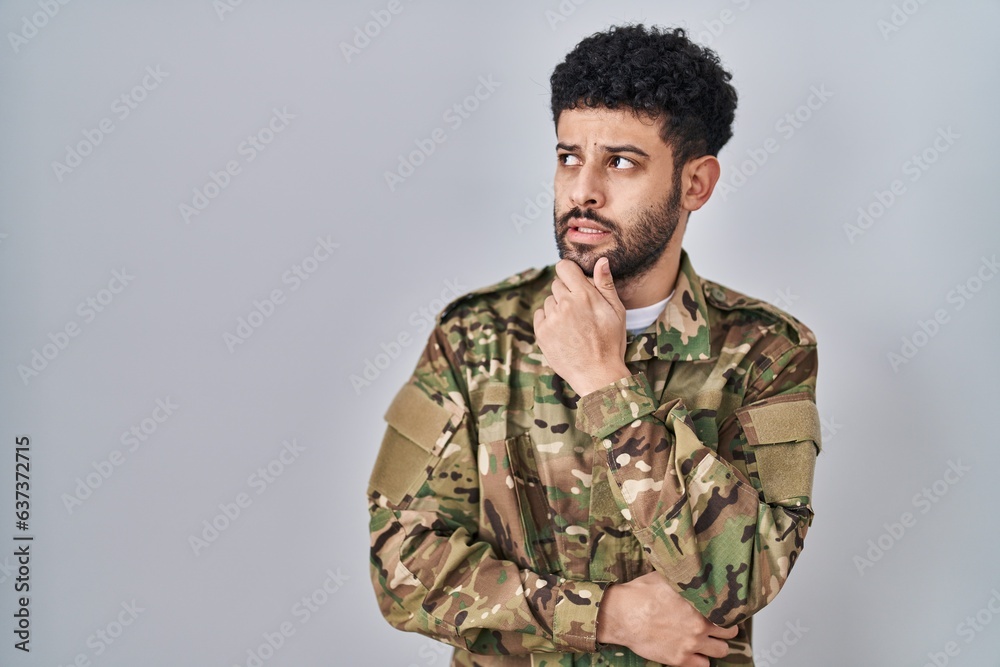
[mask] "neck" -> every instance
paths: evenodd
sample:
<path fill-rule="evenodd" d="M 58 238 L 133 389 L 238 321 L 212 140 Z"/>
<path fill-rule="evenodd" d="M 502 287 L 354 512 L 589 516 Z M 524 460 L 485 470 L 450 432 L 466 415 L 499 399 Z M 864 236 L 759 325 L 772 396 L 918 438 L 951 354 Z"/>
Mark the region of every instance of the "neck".
<path fill-rule="evenodd" d="M 681 246 L 670 243 L 656 263 L 643 273 L 625 281 L 620 284 L 616 281 L 616 286 L 619 297 L 626 309 L 634 309 L 654 304 L 668 297 L 674 289 L 679 271 Z"/>

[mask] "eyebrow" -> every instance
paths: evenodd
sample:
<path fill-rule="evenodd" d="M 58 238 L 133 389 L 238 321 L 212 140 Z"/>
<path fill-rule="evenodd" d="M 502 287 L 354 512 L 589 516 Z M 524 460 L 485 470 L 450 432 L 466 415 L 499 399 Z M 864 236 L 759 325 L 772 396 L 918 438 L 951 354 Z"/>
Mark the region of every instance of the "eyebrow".
<path fill-rule="evenodd" d="M 629 144 L 613 145 L 601 146 L 602 150 L 607 153 L 615 153 L 630 152 L 648 158 L 649 156 L 646 152 L 636 146 Z M 561 143 L 556 144 L 556 148 L 572 152 L 578 152 L 580 149 L 580 145 Z"/>

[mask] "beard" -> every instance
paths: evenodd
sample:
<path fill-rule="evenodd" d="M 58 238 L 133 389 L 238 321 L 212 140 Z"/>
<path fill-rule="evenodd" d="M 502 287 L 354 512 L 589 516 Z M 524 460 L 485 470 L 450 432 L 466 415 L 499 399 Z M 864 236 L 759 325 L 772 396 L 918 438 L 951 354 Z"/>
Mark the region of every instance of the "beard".
<path fill-rule="evenodd" d="M 579 265 L 585 275 L 592 278 L 595 264 L 600 257 L 607 256 L 612 276 L 619 285 L 641 275 L 651 268 L 662 255 L 674 234 L 679 223 L 680 211 L 680 180 L 678 172 L 668 196 L 659 207 L 639 213 L 633 220 L 624 225 L 595 213 L 592 209 L 575 207 L 560 216 L 554 208 L 555 237 L 560 259 L 570 259 Z M 598 247 L 567 241 L 566 236 L 572 218 L 588 219 L 600 224 L 609 231 L 614 241 L 610 248 Z"/>

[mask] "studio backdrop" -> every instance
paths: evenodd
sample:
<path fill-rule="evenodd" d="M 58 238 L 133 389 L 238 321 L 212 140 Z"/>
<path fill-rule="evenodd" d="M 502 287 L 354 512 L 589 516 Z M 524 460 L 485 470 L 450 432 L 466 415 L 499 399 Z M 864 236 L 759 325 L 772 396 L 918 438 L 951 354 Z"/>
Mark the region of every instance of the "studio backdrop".
<path fill-rule="evenodd" d="M 990 0 L 615 2 L 596 0 L 473 3 L 387 0 L 352 2 L 234 0 L 132 1 L 9 0 L 0 5 L 0 485 L 0 665 L 445 666 L 451 650 L 427 638 L 394 630 L 382 619 L 369 578 L 366 486 L 385 427 L 382 414 L 414 366 L 441 307 L 462 293 L 557 259 L 551 220 L 555 143 L 547 83 L 553 68 L 581 38 L 614 24 L 634 22 L 684 27 L 695 40 L 718 51 L 740 95 L 733 138 L 721 152 L 722 177 L 709 203 L 692 216 L 683 243 L 698 274 L 779 306 L 807 324 L 819 339 L 818 403 L 824 437 L 815 480 L 815 521 L 787 586 L 753 622 L 757 665 L 996 666 L 1000 651 L 1000 538 L 996 490 L 1000 299 L 997 165 L 1000 4 Z"/>

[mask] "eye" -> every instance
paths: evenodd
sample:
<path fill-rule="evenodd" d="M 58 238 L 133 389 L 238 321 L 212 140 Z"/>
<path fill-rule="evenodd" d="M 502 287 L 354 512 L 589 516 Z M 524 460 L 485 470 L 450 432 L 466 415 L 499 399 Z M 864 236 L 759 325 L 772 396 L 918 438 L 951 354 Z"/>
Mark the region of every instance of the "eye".
<path fill-rule="evenodd" d="M 560 153 L 557 157 L 560 164 L 570 166 L 576 166 L 580 164 L 579 158 L 575 155 L 570 153 Z"/>
<path fill-rule="evenodd" d="M 635 163 L 627 158 L 620 156 L 613 156 L 610 161 L 610 165 L 618 169 L 630 169 L 636 167 Z"/>

